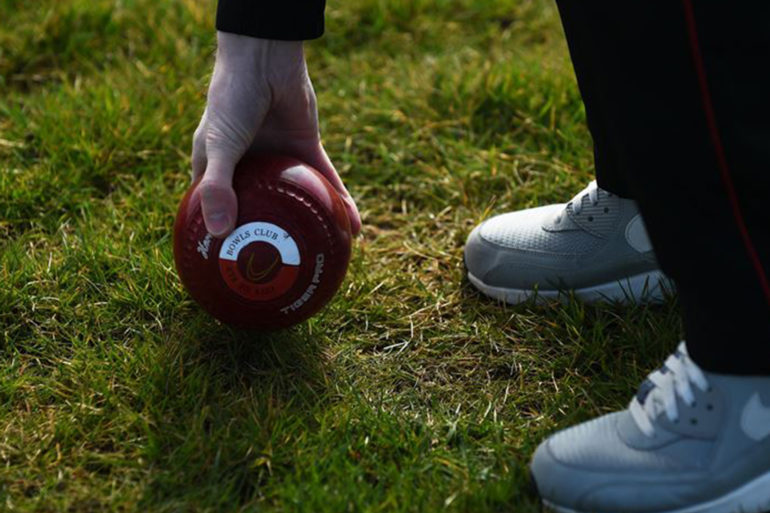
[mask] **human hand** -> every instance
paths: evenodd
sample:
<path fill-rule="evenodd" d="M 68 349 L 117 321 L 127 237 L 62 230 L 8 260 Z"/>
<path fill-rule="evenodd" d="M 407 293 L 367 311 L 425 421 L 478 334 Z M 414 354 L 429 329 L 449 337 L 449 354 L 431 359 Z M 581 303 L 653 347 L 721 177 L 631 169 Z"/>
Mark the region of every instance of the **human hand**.
<path fill-rule="evenodd" d="M 212 80 L 208 92 L 208 103 L 193 139 L 192 163 L 193 179 L 202 178 L 200 186 L 203 216 L 208 231 L 215 237 L 224 238 L 234 229 L 237 216 L 237 199 L 231 184 L 236 164 L 247 151 L 284 154 L 299 159 L 319 171 L 337 191 L 345 204 L 353 233 L 357 234 L 362 227 L 359 212 L 322 145 L 320 138 L 315 92 L 308 75 L 302 41 L 281 41 L 260 39 L 218 31 L 218 47 Z"/>

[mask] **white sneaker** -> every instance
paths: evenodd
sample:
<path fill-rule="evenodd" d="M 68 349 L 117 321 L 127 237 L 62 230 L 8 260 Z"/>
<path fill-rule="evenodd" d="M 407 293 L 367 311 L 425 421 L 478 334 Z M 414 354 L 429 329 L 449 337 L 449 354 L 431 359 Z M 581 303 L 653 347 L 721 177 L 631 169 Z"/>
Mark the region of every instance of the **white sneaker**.
<path fill-rule="evenodd" d="M 624 199 L 597 187 L 596 182 L 592 182 L 567 204 L 557 204 L 508 213 L 494 217 L 480 224 L 469 235 L 465 249 L 465 261 L 470 282 L 486 295 L 511 304 L 520 303 L 534 296 L 547 299 L 558 298 L 564 291 L 574 291 L 575 296 L 584 301 L 636 301 L 659 300 L 673 287 L 659 268 L 638 207 L 633 200 Z"/>
<path fill-rule="evenodd" d="M 770 377 L 744 377 L 715 374 L 703 371 L 689 357 L 684 342 L 661 369 L 650 375 L 626 410 L 610 414 L 560 432 L 547 439 L 534 454 L 531 467 L 534 480 L 544 503 L 560 513 L 758 513 L 770 510 Z"/>

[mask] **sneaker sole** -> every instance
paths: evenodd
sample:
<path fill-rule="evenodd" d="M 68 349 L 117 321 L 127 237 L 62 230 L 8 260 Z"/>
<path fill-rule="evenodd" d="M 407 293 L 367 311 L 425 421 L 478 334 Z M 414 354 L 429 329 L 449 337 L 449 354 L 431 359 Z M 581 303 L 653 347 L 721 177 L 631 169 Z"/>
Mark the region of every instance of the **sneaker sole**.
<path fill-rule="evenodd" d="M 717 499 L 707 502 L 674 510 L 659 511 L 654 513 L 759 513 L 770 511 L 770 471 L 739 488 Z M 558 513 L 585 513 L 559 506 L 543 499 L 544 506 Z"/>
<path fill-rule="evenodd" d="M 673 284 L 661 271 L 655 270 L 625 278 L 622 280 L 573 290 L 571 292 L 577 298 L 586 303 L 605 302 L 662 302 L 673 289 Z M 570 291 L 540 289 L 534 290 L 495 287 L 487 284 L 468 272 L 469 281 L 484 294 L 494 299 L 513 305 L 523 303 L 533 299 L 537 302 L 548 302 L 556 300 L 566 301 L 570 298 Z"/>

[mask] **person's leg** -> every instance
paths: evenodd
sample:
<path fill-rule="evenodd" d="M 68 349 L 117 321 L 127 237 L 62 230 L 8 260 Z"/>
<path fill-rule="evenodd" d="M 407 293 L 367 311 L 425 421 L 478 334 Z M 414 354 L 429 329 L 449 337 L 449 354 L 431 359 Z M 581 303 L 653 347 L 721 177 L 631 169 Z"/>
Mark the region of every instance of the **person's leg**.
<path fill-rule="evenodd" d="M 770 510 L 770 284 L 770 215 L 762 211 L 770 199 L 770 162 L 768 116 L 770 112 L 770 72 L 765 64 L 770 58 L 770 3 L 675 0 L 632 2 L 564 0 L 558 2 L 565 24 L 580 23 L 581 32 L 567 30 L 567 38 L 588 38 L 597 58 L 609 64 L 597 75 L 573 53 L 577 75 L 601 94 L 603 112 L 611 118 L 617 162 L 640 205 L 662 268 L 676 281 L 683 309 L 687 342 L 644 382 L 628 408 L 550 436 L 536 451 L 531 468 L 541 496 L 558 511 L 582 512 L 595 511 L 754 513 Z"/>
<path fill-rule="evenodd" d="M 661 299 L 670 284 L 659 268 L 625 172 L 621 168 L 618 157 L 617 130 L 613 125 L 612 106 L 605 97 L 602 76 L 611 71 L 614 64 L 602 58 L 594 47 L 597 43 L 590 33 L 594 28 L 581 17 L 585 14 L 578 8 L 571 8 L 575 13 L 563 17 L 573 61 L 582 68 L 577 79 L 586 107 L 588 125 L 592 133 L 597 181 L 567 202 L 505 213 L 485 220 L 470 233 L 465 246 L 465 260 L 469 281 L 484 294 L 513 305 L 533 298 L 548 299 L 573 297 L 585 301 L 640 301 Z"/>
<path fill-rule="evenodd" d="M 696 101 L 687 108 L 692 134 L 683 150 L 697 153 L 696 166 L 672 184 L 688 191 L 688 196 L 697 197 L 695 204 L 680 203 L 673 212 L 661 207 L 661 198 L 656 192 L 656 177 L 640 171 L 641 163 L 632 168 L 633 178 L 642 200 L 642 208 L 652 218 L 664 264 L 682 284 L 680 288 L 688 345 L 695 361 L 708 370 L 725 373 L 770 375 L 770 198 L 770 67 L 764 64 L 770 60 L 770 2 L 693 2 L 686 0 L 681 6 L 689 45 L 688 83 L 677 94 L 677 100 L 684 102 L 685 96 Z M 696 230 L 681 230 L 671 224 L 672 215 L 681 220 L 681 224 L 700 223 Z M 637 148 L 629 151 L 631 160 L 641 151 Z M 689 248 L 683 255 L 679 245 Z M 673 139 L 673 131 L 666 134 Z"/>
<path fill-rule="evenodd" d="M 568 10 L 562 16 L 562 24 L 566 34 L 571 58 L 575 67 L 580 67 L 580 72 L 576 74 L 582 99 L 586 107 L 587 122 L 593 141 L 595 174 L 597 183 L 600 188 L 624 198 L 633 199 L 633 191 L 626 180 L 626 176 L 619 165 L 611 112 L 607 111 L 607 103 L 604 97 L 602 75 L 612 71 L 613 63 L 603 58 L 594 46 L 598 43 L 591 34 L 586 32 L 594 29 L 590 21 L 582 18 L 588 15 L 578 4 L 566 3 L 560 7 L 562 11 Z"/>
<path fill-rule="evenodd" d="M 535 297 L 542 299 L 567 298 L 562 292 L 569 291 L 577 298 L 588 302 L 601 301 L 656 300 L 662 298 L 667 282 L 660 271 L 627 180 L 618 163 L 614 131 L 601 89 L 603 83 L 596 78 L 605 74 L 607 63 L 597 58 L 593 40 L 582 33 L 588 26 L 574 16 L 565 18 L 565 29 L 574 36 L 568 39 L 573 60 L 586 70 L 578 75 L 581 93 L 586 104 L 587 120 L 592 134 L 597 180 L 568 202 L 506 213 L 486 220 L 472 231 L 465 246 L 465 262 L 470 282 L 488 296 L 513 304 Z"/>
<path fill-rule="evenodd" d="M 770 68 L 763 63 L 770 59 L 770 3 L 742 2 L 698 2 L 693 11 L 689 1 L 656 1 L 632 4 L 603 1 L 561 1 L 560 5 L 566 26 L 581 24 L 580 45 L 590 46 L 593 58 L 607 64 L 600 68 L 590 61 L 585 67 L 576 53 L 575 67 L 582 83 L 591 82 L 593 95 L 602 97 L 601 113 L 615 136 L 617 162 L 642 210 L 661 268 L 676 282 L 683 308 L 688 345 L 695 360 L 710 371 L 736 373 L 770 373 L 770 217 L 766 205 L 770 200 Z"/>

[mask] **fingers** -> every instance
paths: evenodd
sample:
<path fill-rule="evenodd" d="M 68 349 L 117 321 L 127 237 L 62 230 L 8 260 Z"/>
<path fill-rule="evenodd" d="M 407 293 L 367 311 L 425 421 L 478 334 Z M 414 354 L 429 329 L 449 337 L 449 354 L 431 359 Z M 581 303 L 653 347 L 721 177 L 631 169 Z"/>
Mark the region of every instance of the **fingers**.
<path fill-rule="evenodd" d="M 350 222 L 353 235 L 357 235 L 360 232 L 362 224 L 359 211 L 355 202 L 342 181 L 337 171 L 320 142 L 308 149 L 307 153 L 302 155 L 295 155 L 300 159 L 313 167 L 323 175 L 337 191 L 344 203 L 347 211 Z"/>
<path fill-rule="evenodd" d="M 327 154 L 320 140 L 318 123 L 317 102 L 315 92 L 303 61 L 303 65 L 301 69 L 300 91 L 295 96 L 294 101 L 282 105 L 286 118 L 293 120 L 291 126 L 295 129 L 301 127 L 307 137 L 298 141 L 294 146 L 295 150 L 292 154 L 316 169 L 324 176 L 337 191 L 345 205 L 353 235 L 357 235 L 361 228 L 361 219 L 357 206 L 342 181 L 336 169 Z M 297 101 L 298 97 L 303 101 Z"/>

